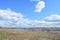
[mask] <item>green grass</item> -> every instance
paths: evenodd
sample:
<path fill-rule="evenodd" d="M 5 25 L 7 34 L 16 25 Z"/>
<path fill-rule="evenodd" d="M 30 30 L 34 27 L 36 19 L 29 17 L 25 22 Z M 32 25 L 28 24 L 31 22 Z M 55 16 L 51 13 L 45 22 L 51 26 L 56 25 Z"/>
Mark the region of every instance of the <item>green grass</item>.
<path fill-rule="evenodd" d="M 5 33 L 0 31 L 0 40 L 7 40 L 6 35 L 4 34 Z"/>
<path fill-rule="evenodd" d="M 55 33 L 43 32 L 24 32 L 12 29 L 0 29 L 0 40 L 60 40 L 60 33 Z"/>

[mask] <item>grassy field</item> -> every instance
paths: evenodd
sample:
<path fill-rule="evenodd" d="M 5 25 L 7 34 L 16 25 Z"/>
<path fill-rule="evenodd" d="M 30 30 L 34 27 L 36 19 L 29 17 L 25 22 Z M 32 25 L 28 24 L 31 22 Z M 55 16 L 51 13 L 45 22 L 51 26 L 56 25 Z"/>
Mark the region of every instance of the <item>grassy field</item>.
<path fill-rule="evenodd" d="M 0 29 L 0 40 L 60 40 L 60 33 L 55 33 L 43 32 L 28 32 L 26 31 L 24 32 L 12 29 Z"/>

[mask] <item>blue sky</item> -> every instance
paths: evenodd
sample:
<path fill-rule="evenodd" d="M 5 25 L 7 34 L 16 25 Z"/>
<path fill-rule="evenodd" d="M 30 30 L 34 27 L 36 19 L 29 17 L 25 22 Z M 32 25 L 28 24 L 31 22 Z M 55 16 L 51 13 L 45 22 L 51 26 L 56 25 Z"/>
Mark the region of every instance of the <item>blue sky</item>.
<path fill-rule="evenodd" d="M 60 24 L 60 21 L 59 20 L 60 20 L 60 1 L 59 0 L 0 0 L 0 11 L 2 10 L 3 13 L 0 12 L 0 21 L 1 21 L 0 24 L 0 25 L 5 27 L 5 26 L 10 26 L 8 25 L 9 23 L 8 22 L 10 21 L 10 22 L 12 22 L 11 24 L 12 24 L 11 26 L 13 25 L 13 27 L 15 26 L 13 24 L 15 23 L 15 22 L 13 22 L 11 20 L 9 20 L 9 18 L 7 19 L 7 18 L 4 13 L 6 13 L 7 16 L 11 14 L 8 14 L 8 13 L 11 13 L 12 15 L 15 15 L 16 18 L 16 15 L 15 14 L 19 14 L 17 16 L 19 15 L 19 20 L 22 14 L 23 15 L 23 20 L 25 20 L 25 22 L 22 21 L 23 24 L 25 23 L 28 28 L 30 26 L 31 27 L 35 26 L 35 25 L 39 27 L 41 26 L 42 27 L 41 25 L 46 26 L 48 25 L 50 27 L 50 26 L 52 27 L 50 24 L 48 25 L 48 23 L 50 23 L 53 24 L 54 23 L 53 27 L 55 27 L 55 25 L 57 26 L 56 24 Z M 14 24 L 17 25 L 18 27 L 20 27 L 19 25 L 23 25 L 19 23 L 19 25 L 16 24 Z M 4 12 L 4 10 L 7 11 L 7 12 Z M 13 12 L 17 12 L 15 14 Z M 13 17 L 13 16 L 9 16 L 9 17 Z M 28 23 L 26 23 L 26 21 L 28 21 Z M 58 23 L 54 22 L 57 21 Z M 4 16 L 1 16 L 1 15 L 4 15 Z M 14 19 L 15 21 L 18 21 Z M 48 20 L 48 21 L 45 21 L 45 20 Z M 30 21 L 33 21 L 33 22 L 30 22 Z M 6 18 L 4 18 L 5 16 Z M 12 20 L 13 18 L 11 18 Z M 29 26 L 27 26 L 29 24 Z M 60 25 L 58 25 L 60 27 Z M 54 17 L 54 20 L 53 20 Z M 8 21 L 5 21 L 8 20 Z M 9 12 L 9 11 L 11 11 Z M 26 19 L 28 19 L 26 20 Z M 52 21 L 54 21 L 52 22 Z M 2 22 L 2 24 L 1 23 Z M 16 23 L 18 23 L 16 22 Z M 32 23 L 30 24 L 30 23 Z M 32 26 L 32 25 L 34 25 Z M 8 12 L 8 13 L 7 12 Z M 8 14 L 8 15 L 7 15 Z M 1 19 L 2 18 L 2 19 Z M 57 20 L 56 20 L 57 19 Z M 58 22 L 59 21 L 59 22 Z M 29 23 L 30 22 L 30 23 Z M 4 24 L 3 24 L 4 23 Z M 7 24 L 6 23 L 7 23 Z M 6 25 L 5 24 L 6 24 Z M 36 24 L 37 24 L 37 25 Z"/>

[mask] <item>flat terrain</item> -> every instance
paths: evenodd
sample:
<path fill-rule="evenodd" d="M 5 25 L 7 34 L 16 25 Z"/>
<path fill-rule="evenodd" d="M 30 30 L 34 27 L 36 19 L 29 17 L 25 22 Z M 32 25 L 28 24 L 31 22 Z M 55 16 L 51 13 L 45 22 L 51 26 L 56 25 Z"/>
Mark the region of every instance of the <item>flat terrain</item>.
<path fill-rule="evenodd" d="M 26 30 L 51 30 L 49 31 L 53 30 L 60 31 L 60 28 L 26 28 Z"/>
<path fill-rule="evenodd" d="M 23 32 L 18 30 L 10 29 L 2 29 L 1 27 L 0 32 L 0 40 L 60 40 L 60 33 L 56 33 L 46 32 L 26 32 L 28 31 Z"/>

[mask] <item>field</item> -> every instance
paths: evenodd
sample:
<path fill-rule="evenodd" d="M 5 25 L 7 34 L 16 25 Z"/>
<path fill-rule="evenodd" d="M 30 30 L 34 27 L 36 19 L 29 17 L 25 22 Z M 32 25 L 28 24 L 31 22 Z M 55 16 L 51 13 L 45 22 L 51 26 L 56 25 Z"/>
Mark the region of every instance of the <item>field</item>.
<path fill-rule="evenodd" d="M 23 32 L 19 30 L 11 29 L 5 29 L 1 28 L 0 31 L 0 40 L 60 40 L 60 33 L 56 33 L 46 32 L 26 32 L 28 31 Z"/>

